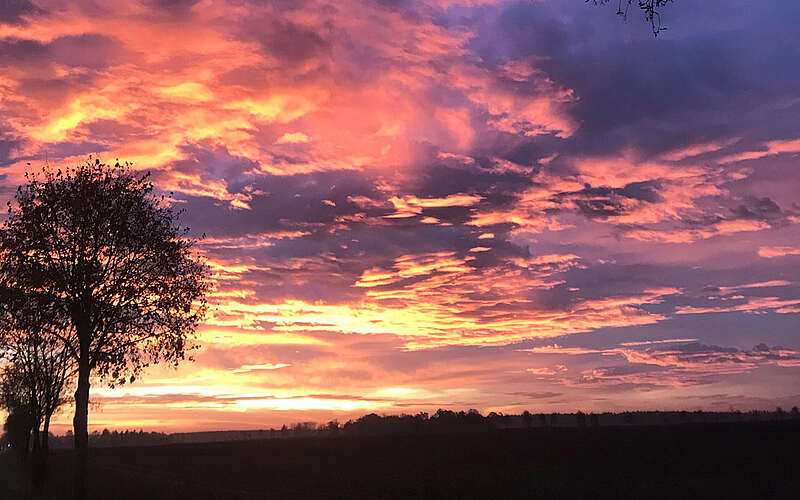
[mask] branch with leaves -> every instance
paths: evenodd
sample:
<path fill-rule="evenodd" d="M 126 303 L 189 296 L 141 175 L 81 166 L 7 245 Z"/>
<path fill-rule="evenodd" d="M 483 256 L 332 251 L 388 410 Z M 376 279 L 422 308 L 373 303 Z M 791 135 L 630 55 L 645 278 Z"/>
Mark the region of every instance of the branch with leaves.
<path fill-rule="evenodd" d="M 653 34 L 656 36 L 662 31 L 668 30 L 662 23 L 661 16 L 659 9 L 673 0 L 636 0 L 639 8 L 644 12 L 646 21 L 650 23 Z M 617 0 L 618 4 L 617 14 L 627 20 L 630 8 L 635 0 Z M 596 5 L 601 4 L 607 4 L 612 0 L 585 0 L 587 3 L 592 2 Z"/>

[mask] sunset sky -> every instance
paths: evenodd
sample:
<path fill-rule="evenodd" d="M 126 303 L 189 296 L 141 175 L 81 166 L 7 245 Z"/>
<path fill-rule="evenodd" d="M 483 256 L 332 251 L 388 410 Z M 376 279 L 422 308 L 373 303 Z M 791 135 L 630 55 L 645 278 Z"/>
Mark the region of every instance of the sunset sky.
<path fill-rule="evenodd" d="M 615 5 L 595 6 L 582 0 L 503 1 L 461 0 L 244 0 L 44 1 L 10 0 L 0 6 L 0 201 L 10 200 L 26 169 L 77 164 L 92 154 L 106 161 L 122 160 L 152 172 L 157 188 L 172 193 L 194 235 L 206 234 L 198 248 L 209 260 L 216 284 L 193 364 L 148 370 L 135 384 L 112 390 L 95 381 L 89 428 L 140 428 L 169 431 L 261 428 L 302 421 L 344 420 L 369 412 L 392 413 L 475 408 L 482 412 L 624 411 L 630 409 L 742 410 L 800 405 L 800 3 L 794 0 L 677 0 L 661 10 L 667 30 L 656 37 L 637 9 L 623 22 Z M 67 409 L 54 430 L 65 431 L 72 417 Z"/>

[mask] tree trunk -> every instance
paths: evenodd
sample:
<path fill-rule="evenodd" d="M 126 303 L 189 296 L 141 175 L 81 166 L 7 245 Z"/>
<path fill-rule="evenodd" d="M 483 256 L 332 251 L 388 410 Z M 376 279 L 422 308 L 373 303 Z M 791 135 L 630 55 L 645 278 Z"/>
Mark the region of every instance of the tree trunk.
<path fill-rule="evenodd" d="M 44 421 L 43 427 L 40 436 L 41 443 L 39 452 L 40 456 L 37 462 L 39 469 L 37 478 L 39 487 L 42 488 L 47 481 L 48 469 L 49 447 L 49 435 L 50 415 L 46 415 Z"/>
<path fill-rule="evenodd" d="M 43 430 L 42 441 L 42 449 L 45 456 L 46 457 L 49 451 L 49 427 L 50 423 L 51 415 L 46 415 L 45 417 Z"/>
<path fill-rule="evenodd" d="M 35 458 L 39 456 L 40 448 L 40 426 L 38 422 L 34 419 L 32 430 L 33 443 L 32 444 L 32 453 Z"/>
<path fill-rule="evenodd" d="M 75 455 L 74 500 L 83 500 L 86 496 L 86 487 L 88 460 L 88 409 L 90 384 L 89 379 L 89 340 L 79 333 L 80 341 L 80 352 L 78 382 L 75 394 L 75 412 L 73 420 Z"/>
<path fill-rule="evenodd" d="M 25 436 L 24 446 L 21 451 L 20 456 L 23 461 L 27 462 L 28 457 L 31 446 L 31 439 L 33 426 L 32 423 L 28 423 L 27 426 Z"/>
<path fill-rule="evenodd" d="M 40 430 L 40 423 L 38 417 L 34 419 L 33 430 L 33 446 L 31 466 L 31 479 L 35 491 L 40 492 L 43 487 L 44 481 L 44 473 L 46 457 L 45 456 L 45 452 L 42 447 L 42 434 Z"/>

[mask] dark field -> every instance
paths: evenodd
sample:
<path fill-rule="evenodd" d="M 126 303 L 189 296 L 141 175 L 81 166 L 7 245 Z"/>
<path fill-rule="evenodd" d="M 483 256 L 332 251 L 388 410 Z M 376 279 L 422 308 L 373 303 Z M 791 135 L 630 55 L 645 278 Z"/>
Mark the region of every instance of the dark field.
<path fill-rule="evenodd" d="M 396 498 L 800 498 L 800 421 L 627 427 L 517 429 L 475 433 L 424 435 L 313 437 L 236 442 L 91 449 L 91 498 L 112 499 Z M 53 470 L 45 498 L 68 498 L 70 457 L 66 452 L 55 452 L 51 460 Z M 26 498 L 24 491 L 8 488 L 15 475 L 9 455 L 2 458 L 2 493 L 11 498 Z"/>

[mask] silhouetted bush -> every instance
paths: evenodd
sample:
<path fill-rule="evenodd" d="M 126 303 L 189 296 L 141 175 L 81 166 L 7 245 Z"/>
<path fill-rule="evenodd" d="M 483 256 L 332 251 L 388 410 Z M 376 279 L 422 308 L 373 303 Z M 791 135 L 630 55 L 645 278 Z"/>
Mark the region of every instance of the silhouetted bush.
<path fill-rule="evenodd" d="M 27 461 L 31 433 L 34 423 L 34 419 L 26 407 L 19 407 L 14 409 L 8 414 L 4 425 L 5 439 L 11 447 L 20 463 Z"/>

